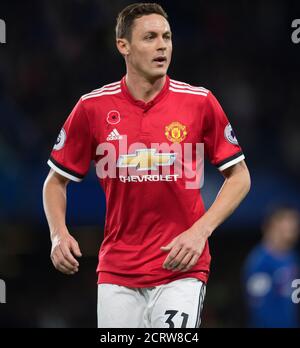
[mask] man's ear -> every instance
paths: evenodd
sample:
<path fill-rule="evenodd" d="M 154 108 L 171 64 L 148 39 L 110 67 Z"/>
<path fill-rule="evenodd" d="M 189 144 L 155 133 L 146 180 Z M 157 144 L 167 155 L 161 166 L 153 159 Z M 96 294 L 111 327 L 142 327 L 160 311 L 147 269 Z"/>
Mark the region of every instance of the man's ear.
<path fill-rule="evenodd" d="M 116 40 L 116 45 L 118 49 L 122 56 L 123 54 L 124 58 L 126 56 L 130 53 L 129 46 L 130 46 L 128 40 L 126 39 L 120 38 Z"/>

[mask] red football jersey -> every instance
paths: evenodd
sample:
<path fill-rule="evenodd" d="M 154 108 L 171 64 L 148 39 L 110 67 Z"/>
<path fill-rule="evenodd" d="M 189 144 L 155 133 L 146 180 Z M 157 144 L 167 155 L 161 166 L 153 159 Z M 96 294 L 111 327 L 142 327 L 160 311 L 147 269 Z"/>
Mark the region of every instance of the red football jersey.
<path fill-rule="evenodd" d="M 105 193 L 107 206 L 104 239 L 99 252 L 98 283 L 109 283 L 132 287 L 149 287 L 188 277 L 194 277 L 206 282 L 209 274 L 210 258 L 208 241 L 196 265 L 187 272 L 174 272 L 161 268 L 167 254 L 159 249 L 167 245 L 177 236 L 192 226 L 205 212 L 200 187 L 196 185 L 188 187 L 191 171 L 200 168 L 196 163 L 198 145 L 202 143 L 205 155 L 219 170 L 223 170 L 243 160 L 244 156 L 224 112 L 215 97 L 207 89 L 172 80 L 167 76 L 163 90 L 149 103 L 133 99 L 126 85 L 125 78 L 118 82 L 107 85 L 81 97 L 63 127 L 51 154 L 48 164 L 58 173 L 74 181 L 81 181 L 89 169 L 90 162 L 94 161 L 101 186 Z M 183 170 L 185 165 L 190 166 L 190 171 Z"/>

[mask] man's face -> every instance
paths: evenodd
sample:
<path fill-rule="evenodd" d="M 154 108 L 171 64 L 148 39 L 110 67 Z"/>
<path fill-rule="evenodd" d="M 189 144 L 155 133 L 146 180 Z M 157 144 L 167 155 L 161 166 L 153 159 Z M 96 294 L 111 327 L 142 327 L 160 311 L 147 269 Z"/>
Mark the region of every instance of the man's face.
<path fill-rule="evenodd" d="M 165 76 L 171 61 L 172 47 L 171 30 L 168 21 L 163 17 L 157 14 L 151 14 L 137 19 L 133 22 L 131 41 L 129 44 L 129 54 L 127 57 L 127 63 L 130 69 L 132 69 L 145 77 L 151 79 L 159 78 Z"/>
<path fill-rule="evenodd" d="M 276 242 L 278 248 L 285 251 L 293 248 L 297 241 L 299 237 L 299 218 L 296 213 L 291 211 L 292 212 L 285 212 L 284 215 L 278 217 L 273 219 L 268 230 L 269 238 Z"/>

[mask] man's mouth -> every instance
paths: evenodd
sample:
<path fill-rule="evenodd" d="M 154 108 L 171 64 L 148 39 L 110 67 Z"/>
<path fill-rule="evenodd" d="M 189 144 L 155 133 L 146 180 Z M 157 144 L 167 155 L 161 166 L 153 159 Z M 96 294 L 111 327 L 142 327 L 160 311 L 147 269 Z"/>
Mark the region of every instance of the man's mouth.
<path fill-rule="evenodd" d="M 167 61 L 167 57 L 163 56 L 158 56 L 160 57 L 156 57 L 156 58 L 152 60 L 155 62 L 161 63 L 165 63 Z"/>

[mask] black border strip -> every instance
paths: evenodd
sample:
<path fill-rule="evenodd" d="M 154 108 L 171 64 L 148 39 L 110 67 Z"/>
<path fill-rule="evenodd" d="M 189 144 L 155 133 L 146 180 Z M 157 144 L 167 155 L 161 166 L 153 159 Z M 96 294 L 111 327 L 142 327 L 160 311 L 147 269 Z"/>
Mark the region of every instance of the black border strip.
<path fill-rule="evenodd" d="M 50 156 L 49 160 L 57 167 L 68 174 L 69 174 L 81 180 L 84 178 L 84 175 L 81 175 L 63 166 L 55 160 L 54 160 L 52 156 Z"/>
<path fill-rule="evenodd" d="M 218 167 L 218 168 L 229 162 L 230 162 L 235 159 L 243 155 L 244 155 L 242 151 L 239 152 L 234 155 L 229 157 L 222 161 L 217 164 L 216 163 L 216 167 Z"/>

